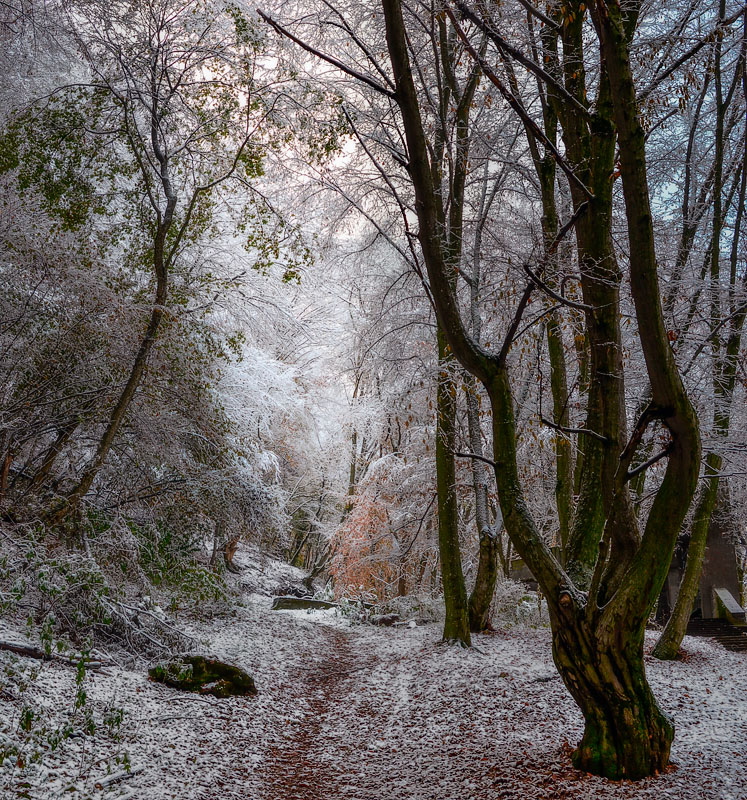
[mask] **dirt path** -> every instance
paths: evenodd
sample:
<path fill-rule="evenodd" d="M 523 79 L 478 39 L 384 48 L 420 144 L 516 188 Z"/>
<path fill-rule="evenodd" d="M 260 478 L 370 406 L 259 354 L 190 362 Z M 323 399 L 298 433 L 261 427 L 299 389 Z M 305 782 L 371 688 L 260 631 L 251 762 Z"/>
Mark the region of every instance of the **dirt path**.
<path fill-rule="evenodd" d="M 339 730 L 334 716 L 347 701 L 354 686 L 353 675 L 372 666 L 375 658 L 354 653 L 350 634 L 333 628 L 325 628 L 322 648 L 317 641 L 305 651 L 304 665 L 296 670 L 285 688 L 291 702 L 298 703 L 299 717 L 286 724 L 279 740 L 268 748 L 262 772 L 262 781 L 265 800 L 326 800 L 331 797 L 341 796 L 346 773 L 335 753 L 335 746 L 343 732 Z"/>

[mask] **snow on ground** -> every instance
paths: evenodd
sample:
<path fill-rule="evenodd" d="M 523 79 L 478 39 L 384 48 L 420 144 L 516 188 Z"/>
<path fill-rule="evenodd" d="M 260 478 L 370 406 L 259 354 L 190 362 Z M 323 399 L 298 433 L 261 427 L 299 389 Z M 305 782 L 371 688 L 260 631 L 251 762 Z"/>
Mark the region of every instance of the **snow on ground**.
<path fill-rule="evenodd" d="M 77 739 L 63 749 L 63 756 L 47 758 L 34 784 L 6 797 L 161 800 L 548 800 L 552 798 L 676 798 L 680 800 L 747 800 L 747 658 L 704 640 L 685 639 L 686 661 L 663 663 L 647 657 L 649 676 L 660 702 L 675 718 L 677 733 L 672 755 L 676 765 L 665 775 L 637 783 L 614 784 L 576 772 L 570 765 L 570 750 L 582 733 L 581 716 L 552 667 L 549 631 L 517 627 L 497 634 L 476 637 L 476 648 L 464 650 L 439 644 L 439 625 L 382 629 L 352 625 L 331 613 L 272 612 L 270 598 L 252 593 L 234 617 L 193 625 L 191 632 L 205 642 L 205 648 L 242 666 L 254 675 L 260 694 L 253 698 L 214 699 L 182 693 L 148 681 L 144 673 L 109 667 L 87 678 L 91 701 L 114 704 L 126 710 L 122 742 L 116 746 L 97 736 Z M 74 696 L 74 669 L 60 664 L 44 664 L 34 690 L 48 700 Z M 105 759 L 118 749 L 128 751 L 134 775 L 114 784 L 97 788 L 106 777 Z M 14 714 L 12 702 L 0 696 L 0 715 Z"/>

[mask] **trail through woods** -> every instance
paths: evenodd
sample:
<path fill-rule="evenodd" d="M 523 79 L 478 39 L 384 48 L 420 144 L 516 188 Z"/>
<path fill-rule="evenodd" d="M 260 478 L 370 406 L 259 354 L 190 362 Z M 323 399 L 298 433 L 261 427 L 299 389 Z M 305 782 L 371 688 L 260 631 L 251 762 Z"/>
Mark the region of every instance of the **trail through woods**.
<path fill-rule="evenodd" d="M 634 784 L 613 784 L 578 773 L 570 765 L 569 750 L 582 734 L 580 715 L 555 673 L 551 660 L 549 631 L 517 627 L 477 639 L 477 648 L 464 650 L 439 644 L 439 624 L 387 629 L 351 625 L 331 612 L 271 612 L 271 597 L 251 593 L 235 615 L 193 625 L 192 633 L 203 641 L 203 647 L 248 669 L 254 676 L 260 693 L 255 698 L 218 699 L 184 694 L 147 680 L 143 672 L 109 667 L 89 677 L 88 693 L 94 703 L 113 702 L 126 710 L 121 747 L 129 752 L 134 774 L 109 787 L 97 788 L 106 774 L 103 760 L 113 747 L 98 737 L 76 739 L 63 752 L 50 754 L 27 795 L 35 800 L 78 798 L 133 800 L 507 800 L 627 798 L 676 798 L 680 800 L 747 800 L 747 660 L 712 643 L 687 638 L 688 661 L 659 663 L 647 655 L 646 664 L 657 696 L 676 721 L 675 766 L 664 776 Z M 74 670 L 64 664 L 45 664 L 36 689 L 47 703 L 64 704 L 72 691 Z"/>
<path fill-rule="evenodd" d="M 290 694 L 297 694 L 305 707 L 303 717 L 294 724 L 284 726 L 279 742 L 270 746 L 262 777 L 263 792 L 266 797 L 295 797 L 299 800 L 316 800 L 321 788 L 338 790 L 345 781 L 345 772 L 338 763 L 332 763 L 325 757 L 329 752 L 341 749 L 345 741 L 335 741 L 341 733 L 333 723 L 334 710 L 350 700 L 349 696 L 354 690 L 353 673 L 370 665 L 370 657 L 361 664 L 357 663 L 347 635 L 338 630 L 326 630 L 327 645 L 320 660 L 310 651 L 307 659 L 310 666 L 300 667 L 292 682 L 286 688 Z"/>

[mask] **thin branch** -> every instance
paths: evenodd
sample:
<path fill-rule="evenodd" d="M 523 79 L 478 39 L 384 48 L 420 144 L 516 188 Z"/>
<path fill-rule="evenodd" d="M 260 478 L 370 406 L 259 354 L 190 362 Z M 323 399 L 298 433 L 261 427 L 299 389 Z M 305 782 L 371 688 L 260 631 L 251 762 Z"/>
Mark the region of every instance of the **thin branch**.
<path fill-rule="evenodd" d="M 628 467 L 632 461 L 636 451 L 649 425 L 655 420 L 661 416 L 661 411 L 654 406 L 652 402 L 649 402 L 638 419 L 628 442 L 620 456 L 619 460 L 618 475 L 622 474 L 623 479 L 619 486 L 628 479 Z"/>
<path fill-rule="evenodd" d="M 257 9 L 258 15 L 278 33 L 294 42 L 311 54 L 335 67 L 350 76 L 364 83 L 378 92 L 391 99 L 396 99 L 396 93 L 366 75 L 346 65 L 337 59 L 314 48 L 294 35 L 271 17 L 264 13 L 261 9 Z"/>
<path fill-rule="evenodd" d="M 544 310 L 537 315 L 520 330 L 516 335 L 517 340 L 528 330 L 543 319 L 545 317 L 553 313 L 561 308 L 561 304 L 556 304 Z"/>
<path fill-rule="evenodd" d="M 515 337 L 524 312 L 529 302 L 533 289 L 537 284 L 533 278 L 525 289 L 516 311 L 510 327 L 507 332 L 501 349 L 498 358 L 498 363 L 504 363 Z M 588 201 L 584 201 L 578 208 L 570 219 L 561 229 L 547 250 L 545 260 L 553 254 L 563 239 L 575 224 L 588 207 Z M 544 261 L 540 266 L 540 273 L 545 267 Z"/>
<path fill-rule="evenodd" d="M 529 302 L 532 292 L 535 288 L 535 284 L 532 280 L 526 287 L 518 306 L 511 324 L 507 332 L 498 357 L 498 362 L 501 364 L 505 363 L 508 353 L 513 342 L 524 312 Z"/>
<path fill-rule="evenodd" d="M 636 99 L 640 103 L 645 99 L 672 74 L 691 58 L 695 55 L 707 44 L 712 41 L 715 36 L 719 35 L 719 29 L 729 26 L 743 15 L 747 9 L 743 6 L 740 10 L 730 17 L 720 22 L 716 29 L 704 37 L 689 50 L 687 51 L 654 80 L 648 87 L 638 94 Z"/>
<path fill-rule="evenodd" d="M 588 201 L 583 201 L 578 207 L 567 223 L 565 223 L 547 249 L 546 257 L 553 255 L 564 238 L 567 234 L 575 225 L 579 219 L 587 210 L 589 205 Z"/>
<path fill-rule="evenodd" d="M 721 319 L 714 327 L 706 338 L 702 341 L 693 354 L 682 373 L 684 377 L 688 374 L 699 356 L 705 348 L 716 336 L 723 327 L 735 318 L 747 311 L 747 303 L 743 303 L 727 316 Z"/>
<path fill-rule="evenodd" d="M 651 466 L 669 455 L 672 451 L 673 447 L 673 443 L 670 443 L 666 448 L 646 461 L 639 465 L 633 469 L 626 472 L 626 480 L 630 480 L 634 477 L 647 469 Z"/>
<path fill-rule="evenodd" d="M 484 456 L 473 453 L 468 453 L 452 451 L 453 456 L 463 458 L 468 458 L 480 461 L 485 463 L 494 468 L 496 467 L 496 463 L 492 460 Z"/>
<path fill-rule="evenodd" d="M 329 0 L 322 0 L 325 6 L 340 19 L 340 23 L 327 23 L 338 27 L 346 32 L 363 53 L 391 90 L 395 90 L 394 83 L 386 72 L 377 61 L 372 52 L 368 47 L 357 35 L 343 15 Z"/>
<path fill-rule="evenodd" d="M 528 264 L 524 264 L 523 268 L 534 284 L 548 295 L 559 303 L 578 310 L 585 311 L 592 311 L 595 307 L 567 299 L 552 289 L 537 275 L 531 269 Z"/>
<path fill-rule="evenodd" d="M 529 0 L 518 0 L 519 3 L 531 14 L 535 16 L 552 29 L 559 32 L 562 30 L 561 26 L 534 6 Z"/>
<path fill-rule="evenodd" d="M 561 155 L 555 146 L 528 113 L 521 102 L 506 87 L 486 62 L 475 49 L 457 20 L 452 10 L 447 8 L 446 13 L 451 20 L 459 37 L 472 57 L 480 66 L 483 72 L 496 87 L 507 102 L 550 154 L 572 183 L 578 187 L 588 199 L 593 199 L 593 195 L 587 186 L 574 172 L 572 168 Z"/>
<path fill-rule="evenodd" d="M 542 416 L 541 415 L 540 420 L 545 426 L 566 434 L 583 434 L 591 436 L 603 442 L 608 442 L 608 438 L 593 430 L 584 428 L 576 428 L 564 426 L 555 423 Z"/>
<path fill-rule="evenodd" d="M 475 24 L 495 44 L 498 49 L 518 62 L 528 70 L 533 73 L 547 85 L 551 87 L 558 97 L 568 104 L 579 114 L 586 118 L 591 116 L 589 109 L 567 91 L 563 85 L 539 65 L 523 54 L 519 49 L 512 46 L 492 25 L 477 14 L 462 0 L 455 0 L 455 4 L 462 16 Z"/>

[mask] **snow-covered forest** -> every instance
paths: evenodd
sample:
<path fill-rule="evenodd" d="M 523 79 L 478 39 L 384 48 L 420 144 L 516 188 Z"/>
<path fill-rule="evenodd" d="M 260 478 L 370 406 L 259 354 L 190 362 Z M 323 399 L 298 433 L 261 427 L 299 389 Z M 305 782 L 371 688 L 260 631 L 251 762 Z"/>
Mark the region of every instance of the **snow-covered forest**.
<path fill-rule="evenodd" d="M 525 0 L 409 2 L 395 0 L 132 0 L 2 0 L 0 14 L 0 797 L 4 798 L 119 800 L 455 800 L 593 798 L 747 799 L 747 363 L 743 335 L 747 313 L 747 12 L 736 0 Z"/>

